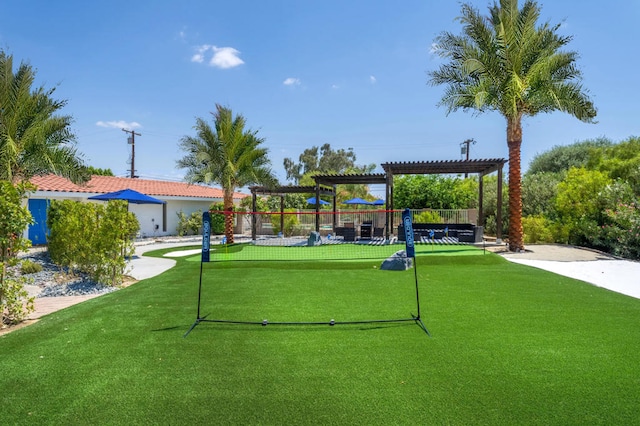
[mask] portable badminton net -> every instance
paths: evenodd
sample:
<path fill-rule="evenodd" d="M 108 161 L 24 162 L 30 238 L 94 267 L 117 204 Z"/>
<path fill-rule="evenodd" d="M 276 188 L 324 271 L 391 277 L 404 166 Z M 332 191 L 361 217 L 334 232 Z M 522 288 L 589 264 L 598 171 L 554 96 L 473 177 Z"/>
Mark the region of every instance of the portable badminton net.
<path fill-rule="evenodd" d="M 325 213 L 321 218 L 315 213 L 273 213 L 263 212 L 234 214 L 234 222 L 248 221 L 260 217 L 258 223 L 278 224 L 283 222 L 283 227 L 274 226 L 271 230 L 271 235 L 255 235 L 254 239 L 226 245 L 222 239 L 219 244 L 211 243 L 211 222 L 213 214 L 225 214 L 221 212 L 203 212 L 203 234 L 200 267 L 196 320 L 184 336 L 186 337 L 199 323 L 274 325 L 325 325 L 416 322 L 428 335 L 429 333 L 421 318 L 419 287 L 416 258 L 416 251 L 426 253 L 429 247 L 425 244 L 416 244 L 412 227 L 411 214 L 407 208 L 402 214 L 402 224 L 404 229 L 403 242 L 394 237 L 388 238 L 375 228 L 376 221 L 371 219 L 371 214 L 389 213 L 385 211 L 374 211 L 350 212 L 342 216 L 339 221 Z M 203 301 L 203 286 L 215 285 L 215 273 L 217 265 L 223 266 L 238 265 L 240 274 L 243 266 L 234 262 L 311 262 L 341 262 L 382 261 L 403 250 L 405 259 L 411 259 L 414 271 L 413 280 L 415 303 L 415 313 L 410 313 L 408 317 L 375 319 L 336 319 L 328 315 L 325 321 L 273 321 L 260 317 L 256 319 L 213 319 L 211 314 L 202 315 Z M 308 225 L 302 233 L 286 225 L 292 221 L 294 214 L 298 224 L 300 216 L 310 216 L 322 222 L 332 221 L 339 226 L 323 227 L 321 232 L 310 231 Z M 305 232 L 309 232 L 309 236 L 297 235 Z M 380 271 L 381 274 L 394 272 Z M 208 279 L 203 283 L 203 275 Z M 217 303 L 225 303 L 222 299 Z"/>

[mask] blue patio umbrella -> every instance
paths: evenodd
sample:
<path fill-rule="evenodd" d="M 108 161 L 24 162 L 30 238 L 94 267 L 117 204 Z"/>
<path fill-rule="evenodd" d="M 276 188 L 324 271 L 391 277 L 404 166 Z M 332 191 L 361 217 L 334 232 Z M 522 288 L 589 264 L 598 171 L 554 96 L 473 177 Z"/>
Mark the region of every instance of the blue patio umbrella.
<path fill-rule="evenodd" d="M 139 192 L 131 189 L 126 189 L 122 190 L 98 195 L 87 198 L 93 200 L 99 200 L 103 201 L 114 200 L 124 200 L 129 203 L 138 204 L 165 204 L 165 201 L 160 200 Z"/>
<path fill-rule="evenodd" d="M 381 206 L 385 204 L 385 201 L 381 199 L 377 199 L 373 201 L 372 200 L 371 204 L 377 206 Z"/>
<path fill-rule="evenodd" d="M 306 199 L 306 201 L 309 204 L 313 205 L 317 204 L 316 202 L 316 198 L 314 197 L 313 197 Z M 330 203 L 321 199 L 320 200 L 320 205 L 326 205 L 330 204 Z"/>
<path fill-rule="evenodd" d="M 343 204 L 356 205 L 358 204 L 371 205 L 372 203 L 368 201 L 361 198 L 354 198 L 343 202 Z"/>

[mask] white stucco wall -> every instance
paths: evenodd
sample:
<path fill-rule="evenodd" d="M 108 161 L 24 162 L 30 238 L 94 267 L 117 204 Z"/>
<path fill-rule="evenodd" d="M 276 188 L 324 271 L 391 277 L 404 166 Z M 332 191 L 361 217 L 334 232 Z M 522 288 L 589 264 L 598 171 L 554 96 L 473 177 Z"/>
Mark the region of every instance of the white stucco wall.
<path fill-rule="evenodd" d="M 209 206 L 215 201 L 209 200 L 178 200 L 174 199 L 172 200 L 168 200 L 167 205 L 167 231 L 166 235 L 177 235 L 177 228 L 179 219 L 177 213 L 182 210 L 188 217 L 192 212 L 208 210 Z M 142 222 L 141 227 L 142 229 Z"/>
<path fill-rule="evenodd" d="M 163 228 L 163 206 L 155 204 L 129 204 L 129 211 L 135 214 L 138 219 L 140 226 L 140 236 L 146 238 L 153 237 L 177 235 L 177 228 L 179 219 L 177 213 L 182 210 L 187 216 L 194 212 L 207 210 L 212 203 L 217 202 L 222 202 L 222 199 L 204 199 L 196 198 L 186 199 L 183 197 L 154 197 L 166 202 L 166 223 Z M 87 202 L 104 203 L 101 201 L 91 201 L 87 198 L 96 194 L 62 193 L 39 191 L 31 195 L 30 199 L 69 200 Z M 28 239 L 28 230 L 25 230 L 24 237 Z M 24 203 L 26 206 L 27 202 L 25 199 Z"/>

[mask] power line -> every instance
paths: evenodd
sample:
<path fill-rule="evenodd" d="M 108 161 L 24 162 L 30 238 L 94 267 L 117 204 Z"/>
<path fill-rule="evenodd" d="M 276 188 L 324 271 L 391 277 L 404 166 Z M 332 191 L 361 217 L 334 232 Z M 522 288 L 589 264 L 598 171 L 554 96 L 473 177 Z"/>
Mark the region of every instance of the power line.
<path fill-rule="evenodd" d="M 475 144 L 477 142 L 472 138 L 464 141 L 460 144 L 461 146 L 461 155 L 465 155 L 466 153 L 466 161 L 468 161 L 470 157 L 469 158 L 470 152 L 470 146 L 471 144 Z M 469 173 L 465 173 L 465 178 L 467 178 Z"/>
<path fill-rule="evenodd" d="M 127 130 L 123 128 L 122 130 L 126 133 L 131 134 L 131 136 L 127 139 L 129 144 L 131 144 L 132 151 L 131 154 L 131 161 L 130 178 L 136 178 L 135 173 L 135 136 L 141 136 L 141 134 L 136 132 L 132 130 Z"/>

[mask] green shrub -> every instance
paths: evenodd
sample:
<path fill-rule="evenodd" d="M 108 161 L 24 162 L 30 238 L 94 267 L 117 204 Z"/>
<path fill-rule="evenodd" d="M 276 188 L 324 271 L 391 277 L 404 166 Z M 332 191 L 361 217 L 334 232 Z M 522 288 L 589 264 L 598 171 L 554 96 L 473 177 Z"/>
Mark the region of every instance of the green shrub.
<path fill-rule="evenodd" d="M 127 202 L 120 200 L 113 200 L 104 205 L 92 203 L 84 203 L 68 200 L 61 201 L 53 200 L 49 208 L 47 222 L 50 232 L 48 247 L 51 259 L 57 264 L 66 268 L 70 272 L 74 269 L 87 273 L 95 281 L 109 285 L 120 285 L 125 272 L 127 258 L 134 254 L 133 240 L 139 229 L 139 224 L 135 215 L 128 211 Z"/>
<path fill-rule="evenodd" d="M 21 266 L 21 273 L 24 275 L 32 274 L 34 273 L 41 272 L 43 268 L 40 264 L 34 262 L 27 259 L 26 259 L 22 261 Z"/>
<path fill-rule="evenodd" d="M 524 242 L 528 244 L 535 243 L 549 243 L 554 242 L 553 230 L 550 227 L 550 223 L 545 217 L 537 215 L 537 216 L 522 217 L 522 223 L 524 234 Z"/>
<path fill-rule="evenodd" d="M 187 216 L 182 210 L 176 213 L 179 219 L 177 227 L 177 232 L 179 236 L 192 235 L 196 235 L 201 233 L 202 223 L 202 211 L 200 210 L 193 212 Z"/>
<path fill-rule="evenodd" d="M 495 215 L 485 217 L 484 233 L 487 235 L 497 236 L 497 220 Z M 509 221 L 507 215 L 503 215 L 502 218 L 502 234 L 501 234 L 503 238 L 508 238 L 508 229 Z"/>
<path fill-rule="evenodd" d="M 22 198 L 25 192 L 30 189 L 24 185 L 13 186 L 10 182 L 0 180 L 0 308 L 1 324 L 14 324 L 23 320 L 34 309 L 33 300 L 24 289 L 25 279 L 14 276 L 15 272 L 7 267 L 17 265 L 18 259 L 17 254 L 27 249 L 31 243 L 22 237 L 22 233 L 29 224 L 33 222 L 31 214 L 22 203 Z"/>
<path fill-rule="evenodd" d="M 550 229 L 553 236 L 553 240 L 555 243 L 568 244 L 569 240 L 569 236 L 571 228 L 570 226 L 558 221 L 555 221 L 550 224 Z"/>
<path fill-rule="evenodd" d="M 608 251 L 620 256 L 637 260 L 640 259 L 640 205 L 633 203 L 625 204 L 621 203 L 614 209 L 610 209 L 605 211 L 609 224 L 601 227 L 604 238 Z"/>
<path fill-rule="evenodd" d="M 431 210 L 427 210 L 413 215 L 413 223 L 444 223 L 443 218 L 436 212 Z"/>
<path fill-rule="evenodd" d="M 225 218 L 224 214 L 220 213 L 211 213 L 211 233 L 215 235 L 219 235 L 224 234 L 225 228 L 225 224 L 224 220 Z M 224 203 L 213 203 L 209 208 L 210 211 L 215 212 L 224 212 Z"/>
<path fill-rule="evenodd" d="M 10 277 L 4 280 L 2 293 L 3 297 L 2 304 L 2 324 L 16 324 L 24 320 L 28 314 L 34 311 L 34 297 L 30 297 L 24 287 L 26 281 L 23 277 L 19 278 Z"/>
<path fill-rule="evenodd" d="M 270 215 L 272 227 L 274 234 L 278 234 L 279 232 L 283 232 L 283 235 L 288 237 L 293 235 L 296 226 L 299 222 L 297 215 L 293 214 L 287 214 L 283 215 L 277 214 Z M 281 230 L 281 217 L 284 216 L 284 231 Z M 296 212 L 296 209 L 285 209 L 284 212 Z"/>

